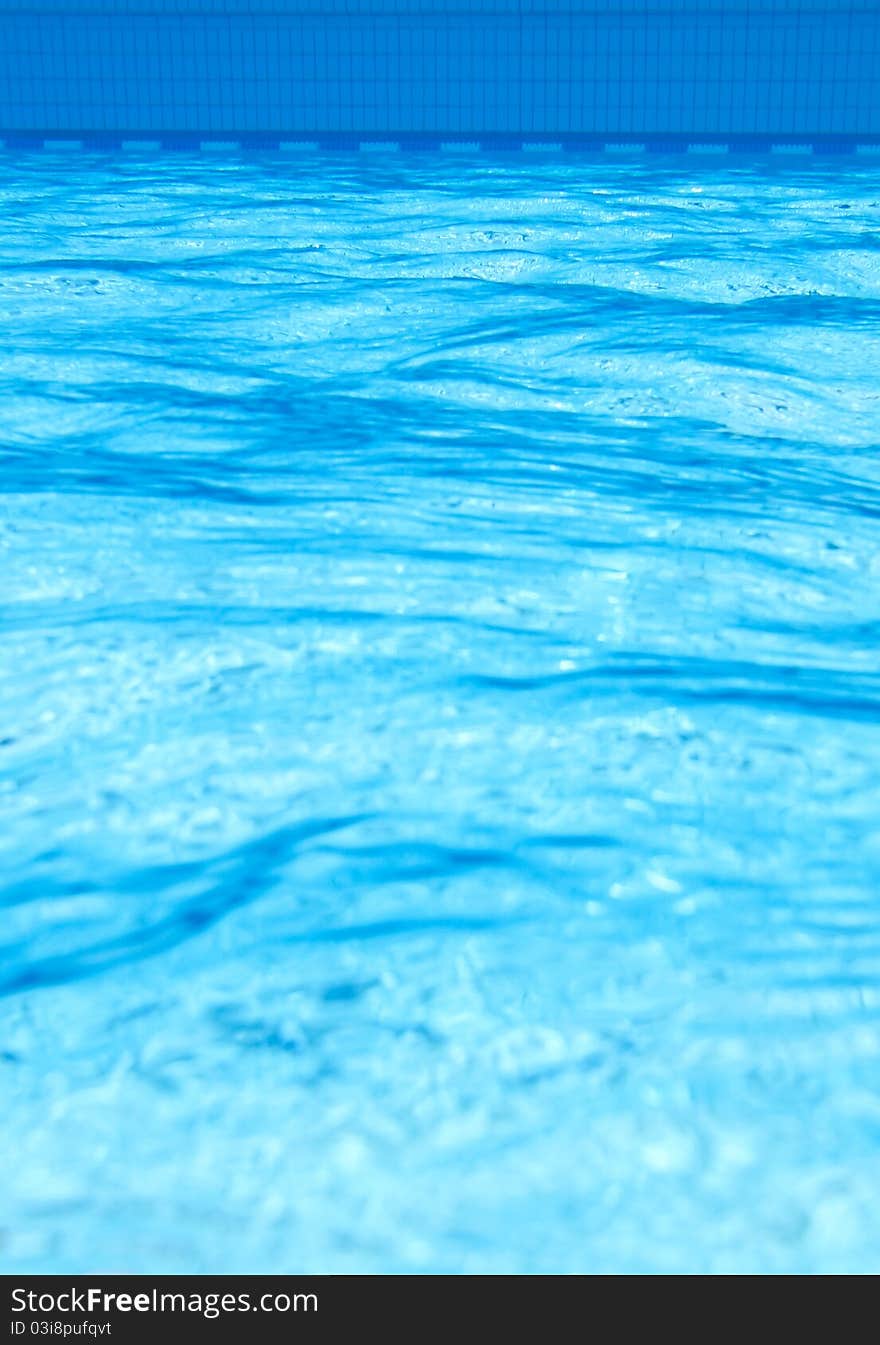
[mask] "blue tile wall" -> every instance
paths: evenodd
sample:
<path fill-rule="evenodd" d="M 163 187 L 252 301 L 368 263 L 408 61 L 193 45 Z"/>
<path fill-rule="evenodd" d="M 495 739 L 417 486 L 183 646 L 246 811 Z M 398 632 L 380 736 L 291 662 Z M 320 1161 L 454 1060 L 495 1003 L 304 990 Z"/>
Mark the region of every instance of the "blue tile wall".
<path fill-rule="evenodd" d="M 833 145 L 880 136 L 880 4 L 865 0 L 451 0 L 78 0 L 0 0 L 0 137 L 152 138 L 170 141 L 228 136 L 276 139 L 386 137 L 418 143 L 475 136 L 502 144 L 528 137 L 575 145 L 638 137 L 662 147 L 696 139 L 817 140 Z"/>

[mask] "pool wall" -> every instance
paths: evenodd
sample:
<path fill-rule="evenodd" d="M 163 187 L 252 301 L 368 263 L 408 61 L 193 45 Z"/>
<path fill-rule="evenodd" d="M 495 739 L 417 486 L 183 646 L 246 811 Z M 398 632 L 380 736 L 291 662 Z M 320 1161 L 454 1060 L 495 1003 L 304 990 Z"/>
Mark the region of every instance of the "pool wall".
<path fill-rule="evenodd" d="M 807 146 L 844 150 L 880 140 L 880 4 L 864 0 L 556 0 L 171 0 L 0 0 L 0 137 L 11 143 L 76 137 L 101 143 L 156 138 L 165 143 L 242 137 L 279 144 L 314 138 L 338 144 L 368 138 L 430 146 L 439 143 L 519 144 L 524 140 L 588 146 L 635 138 L 659 149 L 698 144 Z"/>

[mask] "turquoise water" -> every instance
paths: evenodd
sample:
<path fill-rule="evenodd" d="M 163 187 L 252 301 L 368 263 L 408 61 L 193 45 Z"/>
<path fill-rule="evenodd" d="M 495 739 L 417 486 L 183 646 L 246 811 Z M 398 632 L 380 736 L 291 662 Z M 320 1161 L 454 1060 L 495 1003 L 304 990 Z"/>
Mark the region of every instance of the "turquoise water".
<path fill-rule="evenodd" d="M 880 623 L 880 191 L 874 166 L 483 155 L 179 156 L 8 154 L 0 160 L 0 486 L 0 1073 L 0 1262 L 7 1271 L 876 1271 L 880 1266 L 880 681 L 876 655 Z"/>

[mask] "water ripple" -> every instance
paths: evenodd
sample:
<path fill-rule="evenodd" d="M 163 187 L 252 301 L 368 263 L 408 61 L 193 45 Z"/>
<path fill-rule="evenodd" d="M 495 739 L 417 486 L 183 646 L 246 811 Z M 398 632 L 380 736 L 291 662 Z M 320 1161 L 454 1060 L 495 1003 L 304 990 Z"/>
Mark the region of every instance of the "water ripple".
<path fill-rule="evenodd" d="M 8 153 L 0 162 L 0 708 L 0 1070 L 5 1078 L 0 1150 L 17 1154 L 0 1219 L 0 1258 L 10 1270 L 246 1270 L 876 1270 L 880 1256 L 880 990 L 880 676 L 877 671 L 880 485 L 880 205 L 874 168 L 469 156 L 61 156 Z"/>

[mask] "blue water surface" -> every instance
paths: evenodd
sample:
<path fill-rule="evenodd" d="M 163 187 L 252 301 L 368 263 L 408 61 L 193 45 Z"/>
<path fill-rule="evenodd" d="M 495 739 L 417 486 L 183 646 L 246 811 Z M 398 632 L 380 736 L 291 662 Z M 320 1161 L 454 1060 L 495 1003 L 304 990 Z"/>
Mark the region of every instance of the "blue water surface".
<path fill-rule="evenodd" d="M 26 1271 L 877 1271 L 880 1267 L 880 456 L 880 186 L 875 165 L 483 155 L 6 154 L 0 161 L 0 871 L 0 1264 Z"/>

